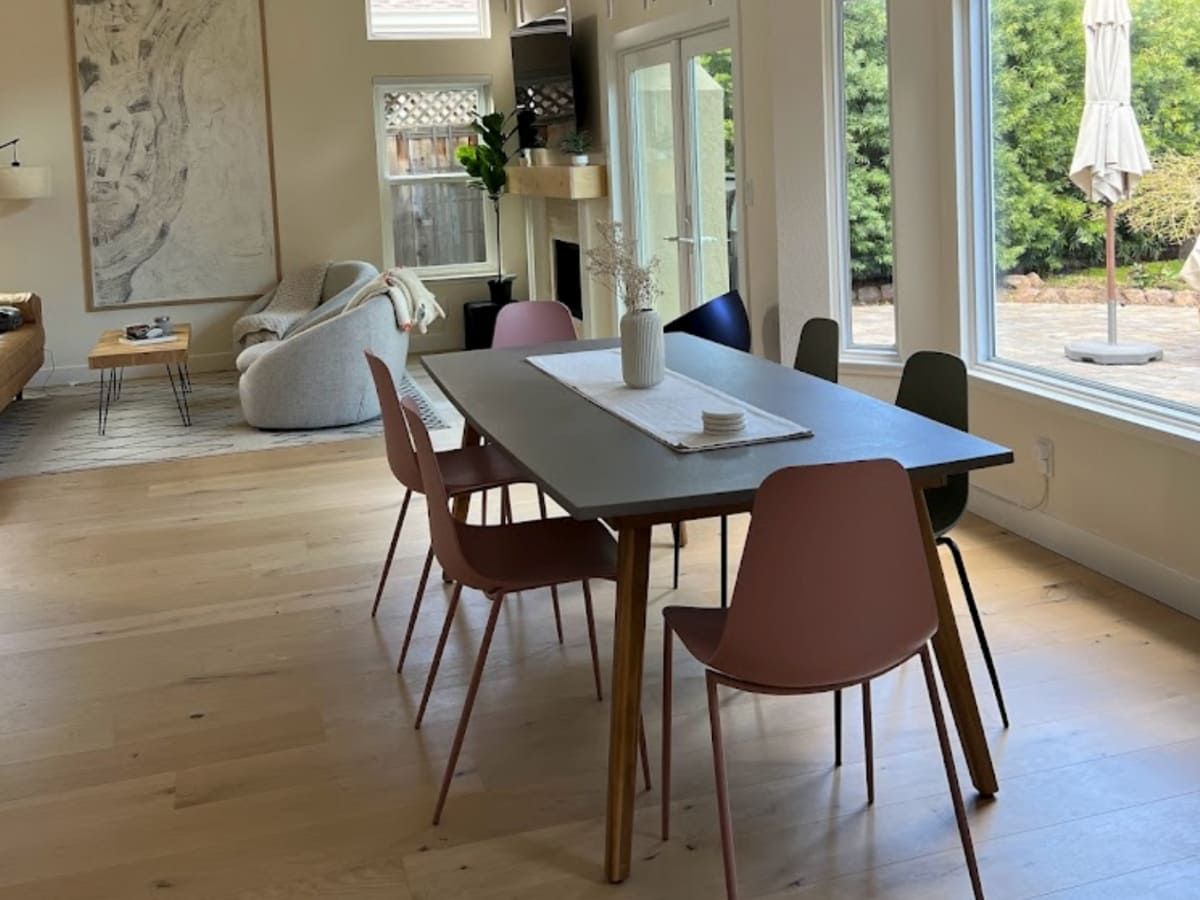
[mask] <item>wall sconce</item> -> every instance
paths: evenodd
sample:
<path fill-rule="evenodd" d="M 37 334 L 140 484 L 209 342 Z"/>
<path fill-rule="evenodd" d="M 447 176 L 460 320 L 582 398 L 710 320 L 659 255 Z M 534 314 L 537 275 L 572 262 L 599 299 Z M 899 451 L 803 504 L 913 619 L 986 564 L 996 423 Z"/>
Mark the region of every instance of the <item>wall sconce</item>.
<path fill-rule="evenodd" d="M 25 167 L 20 162 L 17 149 L 20 139 L 16 138 L 0 144 L 0 151 L 12 147 L 12 161 L 10 166 L 0 166 L 0 200 L 18 200 L 42 198 L 51 196 L 52 192 L 51 170 L 47 167 Z"/>

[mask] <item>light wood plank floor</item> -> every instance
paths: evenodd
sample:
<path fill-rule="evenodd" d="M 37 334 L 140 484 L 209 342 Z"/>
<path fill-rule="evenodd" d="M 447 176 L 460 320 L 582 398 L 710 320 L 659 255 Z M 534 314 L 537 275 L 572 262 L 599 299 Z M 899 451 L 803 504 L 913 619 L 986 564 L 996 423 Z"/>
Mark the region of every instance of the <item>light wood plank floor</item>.
<path fill-rule="evenodd" d="M 665 845 L 656 838 L 658 791 L 641 795 L 633 878 L 619 889 L 600 883 L 607 710 L 593 696 L 579 589 L 563 591 L 567 645 L 557 646 L 547 597 L 533 593 L 508 604 L 442 827 L 429 827 L 434 795 L 486 611 L 479 597 L 467 595 L 425 729 L 415 733 L 411 721 L 447 597 L 440 584 L 431 591 L 409 666 L 401 679 L 392 672 L 427 537 L 421 504 L 407 529 L 379 620 L 367 615 L 399 498 L 377 440 L 18 480 L 0 486 L 4 578 L 0 586 L 0 900 L 164 897 L 257 900 L 284 898 L 528 898 L 716 898 L 723 895 L 702 677 L 694 664 L 677 664 L 675 838 Z M 1200 861 L 1200 624 L 984 522 L 968 520 L 960 536 L 985 611 L 1014 725 L 1002 731 L 977 652 L 971 657 L 1003 788 L 997 800 L 970 809 L 989 898 L 1195 898 Z M 855 697 L 849 698 L 846 766 L 832 770 L 832 700 L 730 697 L 724 707 L 743 891 L 752 898 L 964 898 L 968 888 L 919 671 L 908 667 L 875 687 L 879 803 L 867 811 Z M 716 524 L 695 524 L 680 592 L 670 592 L 670 537 L 660 533 L 654 549 L 646 708 L 652 754 L 659 748 L 660 606 L 674 601 L 716 603 Z M 597 604 L 605 662 L 611 645 L 612 587 L 598 585 Z M 518 515 L 533 515 L 534 495 L 518 493 Z"/>

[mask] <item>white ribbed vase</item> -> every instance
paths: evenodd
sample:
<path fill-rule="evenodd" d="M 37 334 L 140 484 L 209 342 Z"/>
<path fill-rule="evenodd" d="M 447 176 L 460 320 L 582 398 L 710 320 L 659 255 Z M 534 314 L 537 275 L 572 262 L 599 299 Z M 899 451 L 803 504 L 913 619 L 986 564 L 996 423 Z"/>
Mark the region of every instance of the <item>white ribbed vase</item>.
<path fill-rule="evenodd" d="M 620 323 L 622 367 L 623 380 L 630 388 L 643 389 L 654 387 L 665 378 L 665 344 L 662 320 L 656 310 L 640 310 L 624 314 Z"/>

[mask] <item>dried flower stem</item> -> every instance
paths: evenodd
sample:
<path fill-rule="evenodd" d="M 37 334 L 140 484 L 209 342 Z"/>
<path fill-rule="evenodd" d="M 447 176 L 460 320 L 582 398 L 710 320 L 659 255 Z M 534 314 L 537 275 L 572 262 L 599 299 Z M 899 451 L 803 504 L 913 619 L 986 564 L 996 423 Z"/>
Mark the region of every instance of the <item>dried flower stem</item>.
<path fill-rule="evenodd" d="M 638 249 L 635 241 L 625 235 L 622 223 L 601 222 L 597 225 L 601 236 L 601 245 L 587 251 L 587 272 L 621 295 L 627 313 L 653 309 L 661 292 L 657 282 L 657 275 L 662 262 L 657 255 L 644 265 L 638 262 Z"/>

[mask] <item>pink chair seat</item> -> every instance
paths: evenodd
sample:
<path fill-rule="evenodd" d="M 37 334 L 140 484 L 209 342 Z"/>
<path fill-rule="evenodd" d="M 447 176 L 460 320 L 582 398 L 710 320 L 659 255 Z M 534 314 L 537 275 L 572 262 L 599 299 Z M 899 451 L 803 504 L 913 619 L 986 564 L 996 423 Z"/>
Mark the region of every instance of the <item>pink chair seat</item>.
<path fill-rule="evenodd" d="M 463 554 L 471 561 L 479 582 L 472 585 L 486 593 L 508 593 L 565 584 L 586 579 L 616 580 L 618 547 L 609 533 L 600 523 L 558 518 L 514 523 L 500 527 L 458 526 Z"/>
<path fill-rule="evenodd" d="M 443 451 L 438 454 L 438 461 L 441 466 L 448 494 L 452 497 L 517 483 L 529 478 L 514 460 L 495 445 L 483 445 Z"/>

